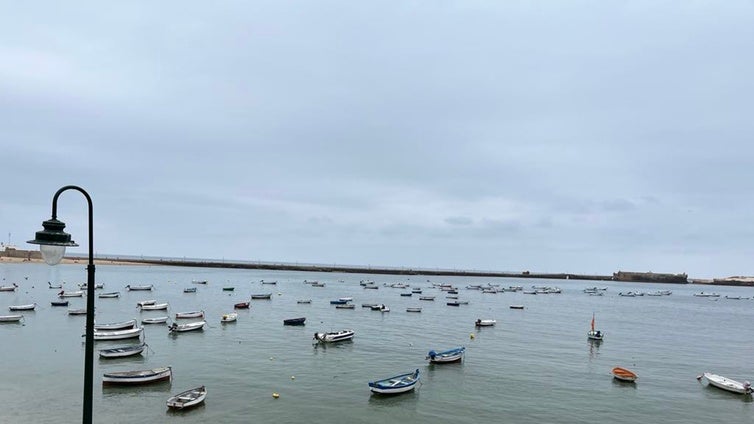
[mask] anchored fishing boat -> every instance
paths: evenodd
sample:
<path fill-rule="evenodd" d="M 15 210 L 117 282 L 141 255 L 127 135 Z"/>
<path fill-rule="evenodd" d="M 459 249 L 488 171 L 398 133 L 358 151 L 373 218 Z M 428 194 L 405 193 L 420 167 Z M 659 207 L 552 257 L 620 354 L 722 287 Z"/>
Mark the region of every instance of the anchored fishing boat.
<path fill-rule="evenodd" d="M 477 319 L 475 322 L 475 326 L 480 327 L 495 326 L 496 324 L 496 320 L 492 319 Z"/>
<path fill-rule="evenodd" d="M 117 372 L 112 372 L 103 374 L 103 385 L 129 385 L 148 384 L 172 379 L 172 368 L 168 366 L 154 369 Z"/>
<path fill-rule="evenodd" d="M 167 310 L 167 309 L 169 305 L 168 303 L 162 303 L 158 304 L 156 303 L 152 303 L 154 304 L 150 304 L 140 305 L 139 307 L 142 311 L 153 310 Z"/>
<path fill-rule="evenodd" d="M 0 292 L 5 292 L 14 291 L 17 289 L 18 285 L 15 283 L 11 284 L 13 285 L 1 286 L 0 287 Z"/>
<path fill-rule="evenodd" d="M 614 367 L 611 371 L 613 377 L 619 380 L 629 382 L 633 382 L 639 377 L 635 373 L 627 369 L 620 367 Z"/>
<path fill-rule="evenodd" d="M 742 383 L 716 374 L 706 372 L 696 378 L 699 380 L 704 377 L 710 385 L 731 392 L 741 394 L 751 394 L 753 391 L 751 384 L 747 381 Z"/>
<path fill-rule="evenodd" d="M 147 346 L 145 342 L 137 345 L 124 346 L 107 349 L 103 349 L 99 350 L 99 356 L 102 358 L 107 358 L 107 359 L 124 357 L 133 356 L 141 354 Z"/>
<path fill-rule="evenodd" d="M 371 382 L 368 383 L 370 389 L 373 393 L 384 394 L 395 394 L 404 393 L 413 390 L 420 379 L 418 368 L 414 372 L 400 375 L 384 379 Z"/>
<path fill-rule="evenodd" d="M 196 322 L 192 322 L 184 324 L 180 324 L 174 323 L 169 327 L 169 333 L 174 333 L 194 331 L 201 330 L 206 323 L 205 321 L 198 321 Z"/>
<path fill-rule="evenodd" d="M 178 319 L 200 318 L 204 318 L 204 312 L 203 310 L 201 311 L 179 312 L 175 314 L 175 318 Z"/>
<path fill-rule="evenodd" d="M 143 327 L 137 327 L 135 328 L 128 329 L 109 331 L 94 331 L 94 340 L 116 340 L 132 338 L 136 338 L 141 336 L 143 332 Z"/>
<path fill-rule="evenodd" d="M 436 350 L 430 350 L 427 355 L 425 359 L 428 359 L 432 363 L 447 363 L 459 361 L 463 358 L 465 351 L 465 347 L 462 346 L 439 352 L 434 351 Z"/>
<path fill-rule="evenodd" d="M 407 307 L 406 310 L 406 312 L 412 312 L 419 313 L 423 310 L 422 309 L 421 307 Z"/>
<path fill-rule="evenodd" d="M 156 300 L 144 300 L 137 302 L 137 307 L 141 307 L 145 306 L 152 305 L 156 304 Z"/>
<path fill-rule="evenodd" d="M 129 291 L 151 291 L 153 288 L 153 284 L 148 284 L 150 285 L 133 285 L 135 286 L 130 285 L 126 285 L 125 288 Z"/>
<path fill-rule="evenodd" d="M 305 322 L 306 318 L 304 317 L 300 317 L 298 318 L 286 319 L 282 320 L 284 325 L 296 326 L 300 326 L 305 325 Z"/>
<path fill-rule="evenodd" d="M 234 308 L 237 309 L 249 309 L 250 305 L 250 302 L 242 302 L 234 304 Z"/>
<path fill-rule="evenodd" d="M 312 303 L 311 299 L 305 299 L 301 300 L 297 300 L 297 304 L 310 304 Z"/>
<path fill-rule="evenodd" d="M 114 323 L 98 324 L 94 324 L 94 331 L 103 330 L 109 331 L 116 330 L 136 328 L 137 324 L 136 318 L 131 320 Z"/>
<path fill-rule="evenodd" d="M 349 329 L 336 332 L 322 332 L 314 333 L 314 339 L 320 342 L 329 343 L 351 340 L 354 337 L 355 333 L 353 330 L 347 330 Z"/>
<path fill-rule="evenodd" d="M 32 303 L 32 304 L 19 305 L 15 305 L 9 306 L 9 310 L 12 311 L 29 311 L 34 310 L 37 304 L 36 303 Z"/>
<path fill-rule="evenodd" d="M 79 308 L 77 309 L 68 309 L 67 313 L 69 314 L 67 315 L 85 315 L 87 314 L 87 310 L 84 308 Z"/>
<path fill-rule="evenodd" d="M 9 322 L 18 322 L 23 319 L 24 316 L 20 314 L 16 314 L 18 315 L 0 315 L 0 322 L 6 323 Z"/>
<path fill-rule="evenodd" d="M 56 307 L 67 306 L 69 305 L 69 301 L 67 300 L 63 301 L 51 301 L 51 306 Z"/>
<path fill-rule="evenodd" d="M 100 293 L 98 296 L 98 298 L 118 298 L 120 294 L 119 292 L 109 292 L 107 293 Z"/>
<path fill-rule="evenodd" d="M 161 316 L 163 317 L 146 318 L 142 320 L 142 324 L 163 324 L 167 322 L 169 318 L 168 316 Z"/>
<path fill-rule="evenodd" d="M 252 300 L 270 300 L 272 295 L 272 293 L 267 293 L 265 294 L 252 294 L 251 297 Z"/>
<path fill-rule="evenodd" d="M 205 386 L 201 386 L 194 388 L 170 397 L 166 403 L 168 408 L 179 409 L 184 409 L 192 407 L 202 403 L 205 400 L 207 392 Z"/>
<path fill-rule="evenodd" d="M 221 323 L 227 323 L 234 322 L 237 320 L 238 314 L 234 312 L 226 314 L 223 314 L 221 318 Z"/>
<path fill-rule="evenodd" d="M 58 295 L 60 298 L 71 297 L 83 297 L 84 291 L 80 290 L 76 291 L 64 291 L 59 292 Z"/>
<path fill-rule="evenodd" d="M 195 293 L 197 292 L 197 288 L 195 287 L 191 287 L 189 288 L 185 288 L 183 289 L 183 293 Z"/>

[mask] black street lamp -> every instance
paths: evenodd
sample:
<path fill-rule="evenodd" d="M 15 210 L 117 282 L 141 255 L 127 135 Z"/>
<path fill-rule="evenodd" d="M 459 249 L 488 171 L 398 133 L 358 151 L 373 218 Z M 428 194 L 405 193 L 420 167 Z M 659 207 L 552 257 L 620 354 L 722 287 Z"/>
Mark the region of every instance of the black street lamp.
<path fill-rule="evenodd" d="M 87 268 L 87 293 L 85 349 L 84 389 L 83 410 L 83 424 L 92 424 L 93 380 L 94 342 L 94 321 L 95 267 L 93 257 L 93 210 L 91 198 L 85 190 L 77 186 L 69 185 L 61 188 L 55 193 L 52 203 L 52 215 L 51 219 L 43 222 L 43 230 L 36 233 L 35 239 L 26 242 L 32 244 L 38 244 L 42 255 L 46 263 L 54 266 L 62 260 L 67 246 L 78 246 L 71 238 L 70 234 L 64 232 L 65 224 L 57 219 L 57 205 L 58 197 L 65 191 L 71 189 L 76 190 L 84 195 L 88 203 L 89 249 L 89 260 Z"/>

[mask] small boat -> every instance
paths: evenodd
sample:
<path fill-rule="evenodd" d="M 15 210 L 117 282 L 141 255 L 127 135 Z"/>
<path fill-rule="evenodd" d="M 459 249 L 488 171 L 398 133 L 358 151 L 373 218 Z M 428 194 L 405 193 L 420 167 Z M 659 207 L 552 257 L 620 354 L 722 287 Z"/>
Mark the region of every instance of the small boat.
<path fill-rule="evenodd" d="M 447 307 L 448 306 L 453 306 L 457 307 L 460 306 L 460 302 L 456 301 L 446 302 Z"/>
<path fill-rule="evenodd" d="M 67 310 L 68 315 L 85 315 L 87 314 L 87 310 L 84 308 L 80 308 L 78 309 L 68 309 L 68 312 Z"/>
<path fill-rule="evenodd" d="M 325 283 L 313 282 L 312 284 L 311 282 L 311 287 L 325 287 L 326 285 Z"/>
<path fill-rule="evenodd" d="M 413 293 L 411 292 L 407 292 L 409 293 L 400 293 L 400 296 L 405 297 L 411 297 Z"/>
<path fill-rule="evenodd" d="M 234 308 L 237 309 L 249 309 L 250 305 L 250 302 L 242 302 L 234 304 Z"/>
<path fill-rule="evenodd" d="M 268 293 L 266 294 L 252 294 L 251 297 L 252 300 L 270 300 L 272 295 L 272 293 Z"/>
<path fill-rule="evenodd" d="M 435 300 L 435 296 L 422 296 L 418 298 L 420 299 L 418 300 L 425 301 L 433 301 Z"/>
<path fill-rule="evenodd" d="M 480 327 L 495 326 L 496 324 L 496 320 L 492 319 L 477 319 L 475 322 L 475 326 Z"/>
<path fill-rule="evenodd" d="M 593 317 L 591 321 L 591 328 L 589 332 L 588 333 L 588 339 L 593 340 L 602 340 L 604 336 L 604 333 L 598 330 L 595 331 L 595 318 L 593 313 Z"/>
<path fill-rule="evenodd" d="M 62 291 L 58 293 L 59 298 L 72 297 L 83 297 L 84 293 L 84 291 L 80 290 L 76 291 Z"/>
<path fill-rule="evenodd" d="M 413 288 L 411 292 L 414 294 L 420 294 L 422 293 L 422 289 L 418 288 Z"/>
<path fill-rule="evenodd" d="M 749 297 L 735 296 L 727 296 L 726 294 L 725 299 L 734 300 L 746 300 L 750 299 Z"/>
<path fill-rule="evenodd" d="M 117 347 L 116 348 L 104 349 L 99 350 L 99 356 L 102 358 L 118 358 L 138 355 L 142 353 L 145 348 L 147 347 L 146 343 L 140 343 L 142 344 Z"/>
<path fill-rule="evenodd" d="M 510 309 L 514 309 L 523 310 L 524 309 L 524 305 L 510 305 L 509 307 Z"/>
<path fill-rule="evenodd" d="M 167 322 L 169 318 L 168 316 L 161 316 L 163 317 L 146 318 L 141 321 L 142 324 L 163 324 Z"/>
<path fill-rule="evenodd" d="M 185 288 L 183 289 L 183 293 L 195 293 L 197 292 L 197 288 L 195 287 L 191 287 L 189 288 Z"/>
<path fill-rule="evenodd" d="M 125 288 L 129 291 L 150 291 L 154 288 L 152 284 L 149 285 L 133 285 L 135 286 L 130 285 L 126 285 Z"/>
<path fill-rule="evenodd" d="M 192 331 L 201 330 L 206 323 L 205 321 L 195 321 L 197 322 L 192 322 L 184 324 L 180 324 L 174 323 L 169 327 L 169 333 L 185 332 Z"/>
<path fill-rule="evenodd" d="M 120 294 L 119 292 L 110 292 L 106 293 L 100 293 L 98 296 L 98 298 L 117 298 L 121 295 Z"/>
<path fill-rule="evenodd" d="M 137 307 L 140 307 L 152 305 L 156 304 L 156 300 L 145 300 L 137 302 Z"/>
<path fill-rule="evenodd" d="M 206 280 L 194 280 L 193 279 L 192 284 L 200 284 L 204 285 L 208 284 L 208 281 Z"/>
<path fill-rule="evenodd" d="M 699 297 L 719 297 L 721 296 L 717 293 L 706 293 L 702 291 L 703 292 L 698 293 L 694 293 L 694 296 Z"/>
<path fill-rule="evenodd" d="M 312 303 L 311 299 L 307 299 L 303 300 L 297 300 L 297 304 L 310 304 Z"/>
<path fill-rule="evenodd" d="M 78 287 L 82 290 L 87 290 L 88 288 L 88 287 L 87 283 L 83 283 L 78 285 Z M 104 287 L 104 283 L 95 283 L 94 288 L 97 289 L 103 289 Z"/>
<path fill-rule="evenodd" d="M 379 288 L 379 286 L 373 284 L 369 284 L 362 287 L 365 289 L 378 290 Z"/>
<path fill-rule="evenodd" d="M 202 403 L 205 400 L 207 392 L 205 386 L 201 386 L 183 392 L 169 398 L 166 403 L 168 408 L 179 409 L 184 409 L 192 407 Z"/>
<path fill-rule="evenodd" d="M 19 322 L 24 316 L 20 314 L 16 314 L 18 315 L 0 315 L 0 322 Z"/>
<path fill-rule="evenodd" d="M 336 309 L 355 309 L 355 305 L 353 304 L 338 304 L 334 307 L 336 307 Z"/>
<path fill-rule="evenodd" d="M 94 331 L 103 330 L 110 331 L 115 330 L 128 329 L 137 327 L 137 319 L 133 319 L 127 321 L 114 323 L 100 324 L 94 324 Z"/>
<path fill-rule="evenodd" d="M 370 303 L 362 303 L 362 308 L 369 308 L 378 307 L 379 305 L 380 304 Z"/>
<path fill-rule="evenodd" d="M 751 394 L 753 390 L 750 383 L 747 380 L 743 383 L 718 375 L 706 372 L 696 379 L 706 378 L 709 384 L 715 387 L 738 394 Z"/>
<path fill-rule="evenodd" d="M 354 337 L 355 333 L 353 330 L 343 330 L 336 332 L 314 333 L 314 339 L 320 342 L 330 343 L 343 341 L 350 340 Z"/>
<path fill-rule="evenodd" d="M 638 378 L 635 373 L 627 369 L 620 367 L 614 367 L 611 371 L 613 377 L 619 380 L 629 382 L 634 382 Z"/>
<path fill-rule="evenodd" d="M 349 302 L 353 301 L 353 297 L 342 297 L 337 300 L 348 302 Z"/>
<path fill-rule="evenodd" d="M 224 287 L 223 286 L 222 291 L 234 291 L 235 288 L 233 287 Z"/>
<path fill-rule="evenodd" d="M 51 306 L 56 307 L 67 306 L 69 305 L 69 301 L 67 300 L 63 301 L 51 301 Z"/>
<path fill-rule="evenodd" d="M 417 312 L 419 313 L 423 310 L 422 309 L 421 307 L 407 307 L 406 310 L 406 312 Z"/>
<path fill-rule="evenodd" d="M 201 311 L 179 312 L 175 314 L 175 318 L 178 319 L 200 318 L 204 318 L 204 312 L 203 310 Z"/>
<path fill-rule="evenodd" d="M 407 392 L 413 390 L 420 379 L 418 368 L 414 372 L 400 375 L 381 380 L 374 381 L 368 383 L 370 389 L 373 393 L 384 394 L 397 394 Z"/>
<path fill-rule="evenodd" d="M 271 285 L 276 285 L 277 283 L 277 281 L 266 281 L 262 280 L 260 281 L 262 284 Z"/>
<path fill-rule="evenodd" d="M 343 300 L 337 299 L 339 300 L 331 300 L 330 303 L 332 305 L 343 305 L 348 303 L 348 301 L 347 300 Z"/>
<path fill-rule="evenodd" d="M 297 326 L 305 325 L 305 322 L 306 318 L 304 317 L 299 317 L 301 318 L 284 319 L 283 322 L 284 325 Z"/>
<path fill-rule="evenodd" d="M 161 303 L 159 304 L 155 303 L 153 304 L 148 304 L 140 306 L 139 307 L 142 311 L 153 310 L 167 310 L 168 306 L 168 303 Z"/>
<path fill-rule="evenodd" d="M 465 346 L 455 348 L 439 352 L 432 350 L 429 351 L 425 359 L 428 359 L 432 363 L 447 363 L 459 361 L 463 358 L 465 351 Z"/>
<path fill-rule="evenodd" d="M 389 307 L 383 304 L 376 304 L 372 306 L 371 305 L 371 310 L 375 311 L 386 312 L 390 312 L 390 311 Z"/>
<path fill-rule="evenodd" d="M 231 313 L 223 314 L 221 318 L 221 323 L 227 323 L 234 322 L 237 320 L 238 314 L 234 312 Z"/>
<path fill-rule="evenodd" d="M 103 376 L 103 385 L 125 385 L 148 384 L 166 380 L 170 381 L 172 378 L 172 367 L 162 367 L 153 369 L 104 373 Z"/>
<path fill-rule="evenodd" d="M 18 285 L 15 283 L 11 284 L 13 285 L 4 286 L 0 286 L 0 291 L 6 292 L 7 291 L 14 291 L 17 289 Z"/>
<path fill-rule="evenodd" d="M 15 305 L 9 306 L 9 310 L 12 311 L 27 311 L 34 310 L 37 304 L 36 303 L 32 303 L 32 304 L 19 305 Z"/>
<path fill-rule="evenodd" d="M 132 338 L 136 338 L 141 336 L 143 332 L 143 327 L 135 327 L 137 328 L 119 330 L 109 331 L 94 331 L 94 340 L 118 340 Z"/>
<path fill-rule="evenodd" d="M 54 285 L 51 284 L 51 282 L 48 282 L 48 285 L 50 289 L 62 289 L 62 284 Z"/>

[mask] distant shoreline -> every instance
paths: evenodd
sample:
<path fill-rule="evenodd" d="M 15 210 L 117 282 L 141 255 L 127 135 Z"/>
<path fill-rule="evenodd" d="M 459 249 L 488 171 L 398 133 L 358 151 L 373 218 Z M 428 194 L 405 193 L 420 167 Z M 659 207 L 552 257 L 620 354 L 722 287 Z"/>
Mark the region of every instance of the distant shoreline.
<path fill-rule="evenodd" d="M 333 265 L 295 264 L 229 261 L 181 259 L 147 258 L 134 258 L 122 259 L 118 257 L 101 257 L 95 259 L 95 265 L 152 265 L 209 268 L 275 270 L 286 271 L 311 272 L 332 272 L 391 275 L 477 277 L 488 277 L 507 278 L 600 281 L 631 283 L 692 284 L 724 286 L 754 286 L 754 279 L 742 277 L 735 277 L 724 279 L 689 279 L 688 282 L 648 280 L 647 281 L 637 280 L 627 281 L 614 279 L 613 275 L 596 275 L 565 273 L 539 273 L 526 271 L 518 273 L 509 272 L 461 270 L 441 270 L 402 268 L 341 266 Z M 0 263 L 44 263 L 42 259 L 0 256 Z M 82 257 L 66 257 L 60 262 L 64 264 L 85 264 L 89 259 Z"/>

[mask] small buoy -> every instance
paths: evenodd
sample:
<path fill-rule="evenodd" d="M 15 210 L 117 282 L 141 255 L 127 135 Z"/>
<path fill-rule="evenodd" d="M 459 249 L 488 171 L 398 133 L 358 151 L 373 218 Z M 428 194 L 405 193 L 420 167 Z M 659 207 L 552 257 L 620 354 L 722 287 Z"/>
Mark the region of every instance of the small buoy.
<path fill-rule="evenodd" d="M 291 376 L 291 378 L 290 376 L 291 380 L 295 380 L 295 376 Z"/>
<path fill-rule="evenodd" d="M 472 332 L 470 335 L 470 339 L 472 339 L 472 341 L 475 337 L 475 336 Z"/>
<path fill-rule="evenodd" d="M 280 394 L 279 396 L 279 393 L 275 392 L 272 395 L 272 397 L 276 399 L 279 398 Z"/>
<path fill-rule="evenodd" d="M 273 360 L 274 360 L 274 357 L 271 357 L 268 359 Z"/>

